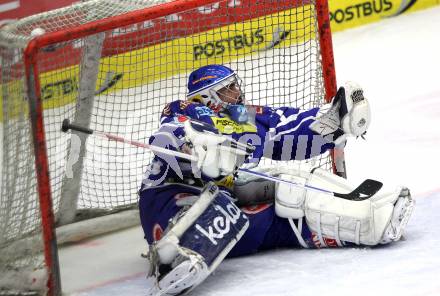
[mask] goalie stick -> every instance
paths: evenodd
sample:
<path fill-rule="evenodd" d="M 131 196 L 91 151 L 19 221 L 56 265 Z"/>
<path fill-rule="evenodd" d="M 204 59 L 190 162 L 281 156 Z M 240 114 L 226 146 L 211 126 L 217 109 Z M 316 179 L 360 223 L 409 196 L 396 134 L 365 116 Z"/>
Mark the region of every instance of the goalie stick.
<path fill-rule="evenodd" d="M 370 179 L 363 181 L 359 186 L 349 193 L 341 193 L 335 192 L 305 184 L 305 185 L 271 176 L 260 172 L 252 171 L 247 169 L 239 168 L 238 171 L 276 182 L 320 192 L 348 200 L 359 201 L 365 200 L 371 197 L 381 189 L 383 185 L 381 182 Z M 114 141 L 120 142 L 147 149 L 152 151 L 174 156 L 191 161 L 197 161 L 197 157 L 184 153 L 164 148 L 135 141 L 125 139 L 119 136 L 108 133 L 97 131 L 84 127 L 70 123 L 69 119 L 65 119 L 62 124 L 61 131 L 66 132 L 73 130 L 88 134 L 93 134 Z"/>
<path fill-rule="evenodd" d="M 327 190 L 313 186 L 305 184 L 305 185 L 300 184 L 290 181 L 285 180 L 262 173 L 240 168 L 239 171 L 272 181 L 289 185 L 293 185 L 299 187 L 303 187 L 307 189 L 329 194 L 333 195 L 337 197 L 349 200 L 358 201 L 366 200 L 372 196 L 380 190 L 383 185 L 381 182 L 371 179 L 367 179 L 360 184 L 359 186 L 349 193 L 340 193 Z"/>
<path fill-rule="evenodd" d="M 197 157 L 184 153 L 164 148 L 157 146 L 131 140 L 125 139 L 119 136 L 113 134 L 92 130 L 92 129 L 73 124 L 70 123 L 69 119 L 63 120 L 61 131 L 66 133 L 69 130 L 73 130 L 88 134 L 92 134 L 100 136 L 109 140 L 124 143 L 138 147 L 148 149 L 152 151 L 174 156 L 192 161 L 197 161 Z"/>

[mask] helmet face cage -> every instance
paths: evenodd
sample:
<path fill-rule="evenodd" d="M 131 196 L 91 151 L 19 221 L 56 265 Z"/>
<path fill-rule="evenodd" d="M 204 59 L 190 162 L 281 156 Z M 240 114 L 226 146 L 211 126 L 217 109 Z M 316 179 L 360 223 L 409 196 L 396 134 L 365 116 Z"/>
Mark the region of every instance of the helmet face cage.
<path fill-rule="evenodd" d="M 209 65 L 200 68 L 191 73 L 188 83 L 188 88 L 189 92 L 187 96 L 188 100 L 202 103 L 217 112 L 224 108 L 226 109 L 228 105 L 244 103 L 244 97 L 241 88 L 241 80 L 233 70 L 221 65 Z"/>
<path fill-rule="evenodd" d="M 235 74 L 230 77 L 214 85 L 208 89 L 210 97 L 214 99 L 214 103 L 223 107 L 224 108 L 231 104 L 244 104 L 244 96 L 241 87 L 242 82 L 240 78 Z"/>

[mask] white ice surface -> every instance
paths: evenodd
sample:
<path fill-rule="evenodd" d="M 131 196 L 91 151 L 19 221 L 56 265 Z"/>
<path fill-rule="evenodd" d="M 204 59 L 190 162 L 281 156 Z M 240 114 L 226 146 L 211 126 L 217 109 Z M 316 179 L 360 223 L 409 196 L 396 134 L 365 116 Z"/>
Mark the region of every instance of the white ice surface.
<path fill-rule="evenodd" d="M 373 121 L 366 140 L 350 141 L 346 150 L 349 180 L 356 184 L 367 177 L 384 181 L 388 189 L 403 183 L 410 188 L 417 201 L 416 210 L 408 226 L 404 241 L 380 248 L 303 250 L 277 250 L 242 258 L 227 260 L 198 288 L 190 295 L 205 296 L 263 295 L 268 296 L 293 295 L 297 296 L 318 295 L 409 295 L 440 295 L 440 188 L 438 173 L 440 159 L 436 145 L 440 144 L 440 34 L 440 7 L 385 20 L 379 23 L 340 33 L 334 34 L 334 50 L 339 85 L 348 80 L 356 81 L 363 86 L 372 106 Z M 63 289 L 67 294 L 82 295 L 145 295 L 146 285 L 144 277 L 148 264 L 139 256 L 145 247 L 139 227 L 62 248 L 60 254 Z"/>

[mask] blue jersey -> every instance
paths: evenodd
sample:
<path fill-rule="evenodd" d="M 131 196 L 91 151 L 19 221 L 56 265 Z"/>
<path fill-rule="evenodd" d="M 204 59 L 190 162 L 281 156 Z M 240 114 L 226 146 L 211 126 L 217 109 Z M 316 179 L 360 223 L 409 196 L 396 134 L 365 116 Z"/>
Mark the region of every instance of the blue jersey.
<path fill-rule="evenodd" d="M 250 143 L 256 147 L 252 155 L 246 161 L 257 163 L 264 157 L 276 160 L 301 160 L 316 156 L 334 147 L 332 142 L 315 133 L 309 128 L 316 118 L 319 109 L 315 108 L 308 110 L 287 107 L 275 108 L 255 106 L 249 108 L 249 121 L 242 124 L 233 121 L 228 115 L 216 112 L 201 104 L 184 101 L 174 101 L 166 106 L 161 117 L 161 125 L 159 129 L 150 139 L 151 144 L 179 151 L 185 143 L 185 133 L 183 125 L 178 117 L 183 116 L 203 122 L 215 128 L 223 134 L 229 136 L 238 141 Z M 140 199 L 139 204 L 141 221 L 147 241 L 151 243 L 159 239 L 171 220 L 181 209 L 177 201 L 189 195 L 198 195 L 205 181 L 210 179 L 204 176 L 200 179 L 193 179 L 191 165 L 187 160 L 177 159 L 173 156 L 156 153 L 155 157 L 147 170 L 146 175 L 140 190 Z M 273 204 L 268 204 L 246 207 L 240 209 L 248 216 L 250 224 L 249 228 L 241 239 L 231 251 L 228 256 L 235 256 L 253 253 L 260 250 L 300 245 L 292 230 L 288 220 L 276 216 Z M 309 246 L 313 246 L 313 237 L 305 222 L 301 230 L 303 238 Z M 222 194 L 231 196 L 231 184 L 223 183 L 218 184 Z"/>
<path fill-rule="evenodd" d="M 319 155 L 330 149 L 334 148 L 334 143 L 312 131 L 309 127 L 316 118 L 319 108 L 304 110 L 288 107 L 273 108 L 264 106 L 248 106 L 250 117 L 248 122 L 240 124 L 234 121 L 226 114 L 214 111 L 202 104 L 179 100 L 168 104 L 164 109 L 160 121 L 161 125 L 159 129 L 150 139 L 151 144 L 175 150 L 179 150 L 185 142 L 184 137 L 185 133 L 183 125 L 178 119 L 182 115 L 205 123 L 215 128 L 223 134 L 231 137 L 236 140 L 254 145 L 256 149 L 246 162 L 258 164 L 263 157 L 275 160 L 304 160 Z M 151 166 L 143 183 L 158 185 L 168 178 L 177 179 L 184 177 L 192 177 L 189 162 L 176 159 L 172 156 L 156 154 Z"/>

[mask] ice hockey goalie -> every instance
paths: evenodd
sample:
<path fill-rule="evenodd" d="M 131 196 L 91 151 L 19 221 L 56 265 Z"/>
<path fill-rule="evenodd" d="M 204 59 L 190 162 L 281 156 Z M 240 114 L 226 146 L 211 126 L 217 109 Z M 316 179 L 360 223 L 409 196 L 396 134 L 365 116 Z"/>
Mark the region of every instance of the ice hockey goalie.
<path fill-rule="evenodd" d="M 380 191 L 367 198 L 353 200 L 310 189 L 310 187 L 322 188 L 332 192 L 351 192 L 355 187 L 344 179 L 321 169 L 305 166 L 274 166 L 259 170 L 265 174 L 292 181 L 300 186 L 264 180 L 237 172 L 240 166 L 256 166 L 263 157 L 275 160 L 304 160 L 318 155 L 346 142 L 347 137 L 364 135 L 370 123 L 370 108 L 361 88 L 352 82 L 339 89 L 331 104 L 307 110 L 289 107 L 274 108 L 248 105 L 240 86 L 241 81 L 234 71 L 222 65 L 208 65 L 191 72 L 188 81 L 188 94 L 186 100 L 172 102 L 163 109 L 160 129 L 150 138 L 150 144 L 193 155 L 198 159 L 192 162 L 157 152 L 149 167 L 139 192 L 140 219 L 149 247 L 150 270 L 147 278 L 150 283 L 148 295 L 183 295 L 199 284 L 226 258 L 254 253 L 263 250 L 282 247 L 307 248 L 357 246 L 371 246 L 394 242 L 400 239 L 413 209 L 414 202 L 407 187 L 399 187 L 393 192 Z"/>

